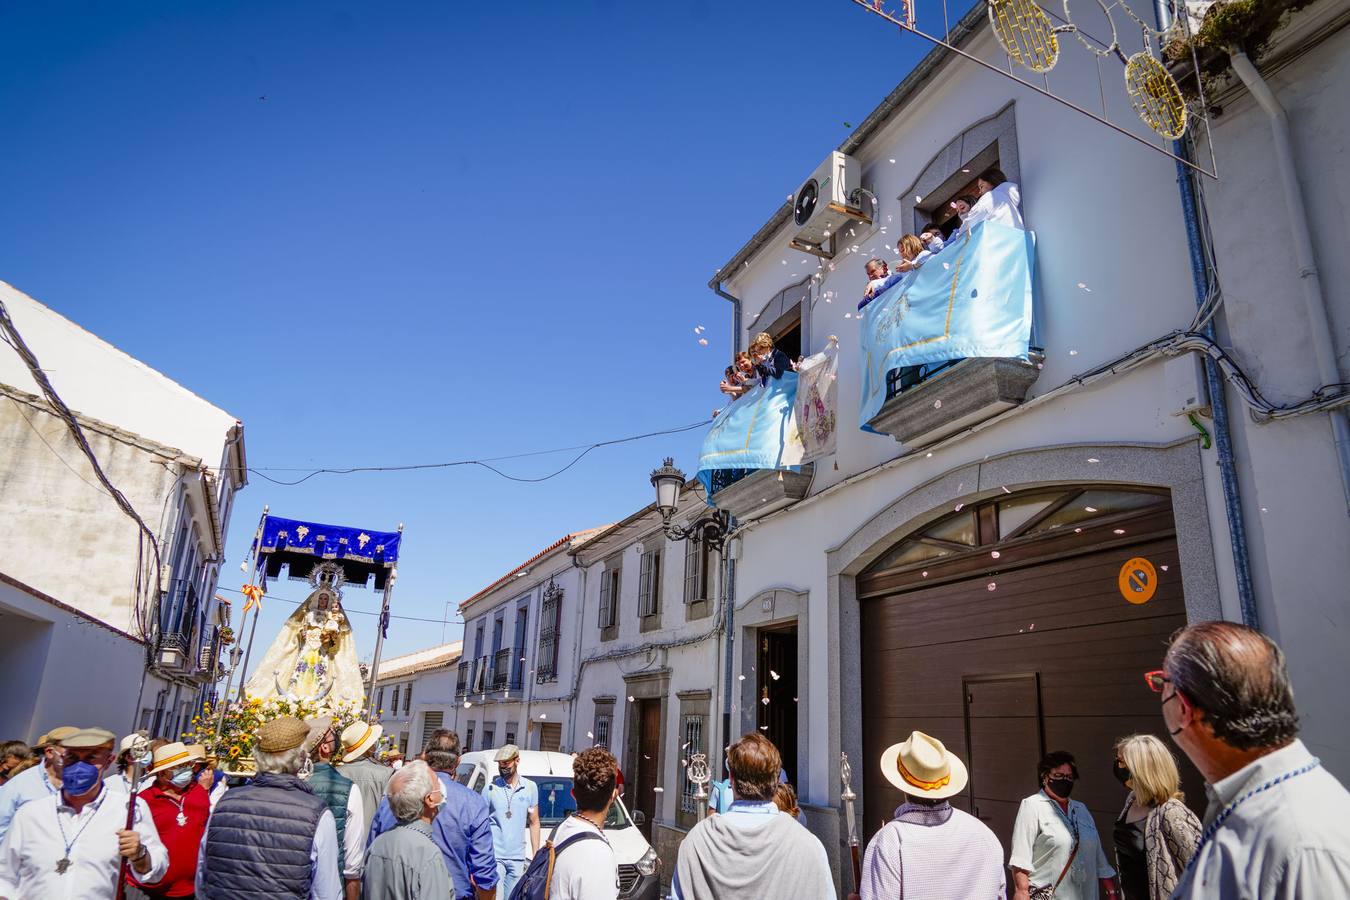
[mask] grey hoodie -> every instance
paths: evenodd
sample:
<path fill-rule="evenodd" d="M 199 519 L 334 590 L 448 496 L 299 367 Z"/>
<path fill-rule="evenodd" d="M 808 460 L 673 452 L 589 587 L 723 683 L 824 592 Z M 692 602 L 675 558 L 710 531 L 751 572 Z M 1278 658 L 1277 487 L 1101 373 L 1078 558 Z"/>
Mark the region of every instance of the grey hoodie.
<path fill-rule="evenodd" d="M 765 816 L 763 823 L 734 821 L 733 814 L 709 817 L 692 829 L 681 844 L 676 865 L 676 875 L 682 900 L 776 900 L 782 898 L 817 900 L 836 897 L 824 847 L 814 835 L 789 816 L 781 814 Z"/>

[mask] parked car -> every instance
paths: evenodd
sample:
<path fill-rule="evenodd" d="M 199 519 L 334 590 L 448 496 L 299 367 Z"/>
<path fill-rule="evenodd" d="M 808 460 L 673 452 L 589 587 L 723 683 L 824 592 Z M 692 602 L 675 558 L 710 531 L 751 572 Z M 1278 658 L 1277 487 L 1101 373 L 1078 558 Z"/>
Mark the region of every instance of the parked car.
<path fill-rule="evenodd" d="M 661 893 L 661 861 L 637 826 L 643 823 L 641 810 L 630 814 L 620 798 L 616 798 L 607 815 L 604 833 L 614 851 L 618 864 L 619 897 L 625 900 L 659 900 Z M 541 839 L 547 840 L 549 832 L 577 807 L 572 794 L 572 754 L 547 751 L 520 750 L 519 775 L 534 781 L 538 789 Z M 496 777 L 495 749 L 469 752 L 460 757 L 455 779 L 477 792 L 483 792 L 490 778 Z"/>

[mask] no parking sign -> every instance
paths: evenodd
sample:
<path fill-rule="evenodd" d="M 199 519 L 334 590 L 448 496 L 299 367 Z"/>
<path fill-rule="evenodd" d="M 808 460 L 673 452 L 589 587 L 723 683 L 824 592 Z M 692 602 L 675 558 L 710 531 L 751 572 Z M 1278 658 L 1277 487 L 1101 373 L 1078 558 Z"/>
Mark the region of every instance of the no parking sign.
<path fill-rule="evenodd" d="M 1157 573 L 1154 566 L 1147 559 L 1136 557 L 1129 560 L 1122 566 L 1118 579 L 1120 593 L 1130 603 L 1140 605 L 1147 603 L 1153 598 L 1157 588 Z"/>

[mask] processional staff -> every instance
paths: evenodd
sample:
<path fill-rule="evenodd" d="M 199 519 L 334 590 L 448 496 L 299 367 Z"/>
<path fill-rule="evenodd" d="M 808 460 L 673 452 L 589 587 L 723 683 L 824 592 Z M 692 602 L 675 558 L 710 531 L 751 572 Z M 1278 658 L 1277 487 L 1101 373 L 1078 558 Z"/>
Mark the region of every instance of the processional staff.
<path fill-rule="evenodd" d="M 147 736 L 138 734 L 132 743 L 131 750 L 133 760 L 125 829 L 130 830 L 134 827 L 140 781 L 149 762 L 150 745 Z M 123 900 L 125 894 L 128 860 L 126 856 L 120 856 L 116 885 L 115 900 Z"/>
<path fill-rule="evenodd" d="M 846 818 L 848 841 L 850 848 L 852 864 L 854 890 L 861 893 L 861 865 L 860 848 L 856 825 L 855 806 L 856 795 L 851 788 L 851 767 L 846 753 L 841 753 L 840 774 L 842 787 L 841 798 L 844 804 Z"/>
<path fill-rule="evenodd" d="M 686 770 L 687 779 L 696 787 L 693 797 L 698 805 L 697 817 L 701 822 L 707 815 L 707 802 L 708 796 L 705 787 L 711 779 L 706 753 L 698 752 L 691 755 Z"/>

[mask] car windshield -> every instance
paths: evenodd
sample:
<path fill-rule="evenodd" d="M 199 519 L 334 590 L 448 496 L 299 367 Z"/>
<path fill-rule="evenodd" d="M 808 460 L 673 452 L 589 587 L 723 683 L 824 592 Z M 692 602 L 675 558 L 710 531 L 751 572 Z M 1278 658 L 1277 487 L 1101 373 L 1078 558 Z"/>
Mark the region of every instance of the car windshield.
<path fill-rule="evenodd" d="M 576 809 L 576 804 L 571 792 L 572 778 L 561 776 L 549 775 L 545 776 L 527 776 L 537 785 L 539 796 L 539 810 L 541 828 L 550 828 L 560 822 Z M 616 801 L 610 807 L 606 818 L 605 829 L 610 830 L 628 827 L 632 824 L 620 803 Z"/>

